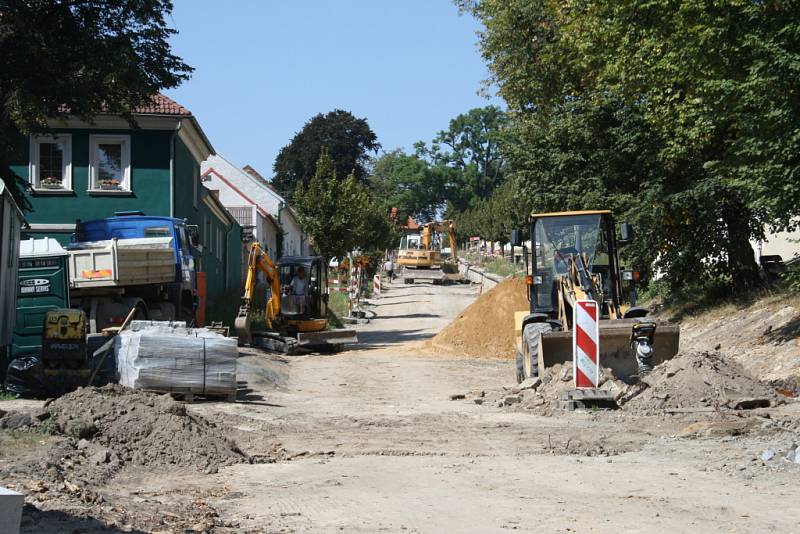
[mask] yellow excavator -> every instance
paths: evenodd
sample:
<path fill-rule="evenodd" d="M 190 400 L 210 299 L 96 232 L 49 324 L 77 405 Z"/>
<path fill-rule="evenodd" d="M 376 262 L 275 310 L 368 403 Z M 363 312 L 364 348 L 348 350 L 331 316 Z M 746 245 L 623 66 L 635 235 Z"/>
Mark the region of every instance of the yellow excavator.
<path fill-rule="evenodd" d="M 293 354 L 300 348 L 323 351 L 339 350 L 343 344 L 357 342 L 356 332 L 352 330 L 328 330 L 328 299 L 327 266 L 320 256 L 300 256 L 282 257 L 276 264 L 261 248 L 258 242 L 254 242 L 250 249 L 244 293 L 235 323 L 235 327 L 240 345 L 250 345 L 288 354 Z M 263 272 L 270 289 L 263 312 L 257 312 L 253 298 L 258 280 L 257 271 Z M 252 322 L 255 317 L 262 318 L 266 329 L 252 331 Z"/>
<path fill-rule="evenodd" d="M 629 224 L 621 223 L 619 240 L 611 210 L 532 214 L 529 219 L 530 250 L 525 246 L 520 229 L 511 232 L 511 245 L 523 247 L 529 304 L 529 310 L 515 312 L 515 334 L 517 342 L 516 375 L 518 382 L 536 376 L 547 367 L 573 360 L 573 310 L 578 300 L 594 300 L 598 305 L 599 327 L 600 367 L 612 369 L 619 378 L 640 376 L 662 361 L 670 359 L 679 351 L 679 326 L 660 323 L 649 317 L 649 310 L 636 306 L 636 284 L 638 272 L 621 269 L 617 247 L 632 241 L 632 230 Z"/>
<path fill-rule="evenodd" d="M 398 253 L 398 262 L 402 270 L 400 276 L 406 284 L 413 284 L 415 280 L 426 280 L 435 283 L 441 283 L 445 281 L 457 281 L 462 279 L 458 273 L 457 238 L 455 222 L 450 220 L 428 222 L 422 226 L 421 238 L 419 248 L 402 248 Z M 445 258 L 442 254 L 442 239 L 443 234 L 447 235 L 450 247 L 450 256 Z"/>

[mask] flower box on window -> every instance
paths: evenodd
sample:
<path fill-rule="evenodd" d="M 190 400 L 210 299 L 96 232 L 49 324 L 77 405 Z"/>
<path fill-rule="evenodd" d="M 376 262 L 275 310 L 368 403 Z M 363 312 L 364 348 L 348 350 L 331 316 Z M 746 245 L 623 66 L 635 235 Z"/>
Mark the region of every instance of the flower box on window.
<path fill-rule="evenodd" d="M 121 190 L 121 184 L 119 180 L 113 179 L 100 179 L 101 190 Z"/>
<path fill-rule="evenodd" d="M 43 189 L 63 189 L 64 187 L 63 181 L 59 178 L 50 176 L 51 177 L 45 177 L 40 180 L 39 187 Z"/>

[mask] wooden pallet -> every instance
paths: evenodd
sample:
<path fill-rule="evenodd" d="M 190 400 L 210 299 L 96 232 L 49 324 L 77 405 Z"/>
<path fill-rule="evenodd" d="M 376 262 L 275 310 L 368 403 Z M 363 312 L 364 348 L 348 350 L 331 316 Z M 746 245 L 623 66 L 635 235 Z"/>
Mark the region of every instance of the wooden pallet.
<path fill-rule="evenodd" d="M 574 389 L 561 392 L 559 407 L 564 410 L 569 411 L 573 411 L 577 409 L 617 409 L 618 407 L 613 395 L 607 391 L 592 389 Z"/>
<path fill-rule="evenodd" d="M 175 387 L 165 390 L 147 389 L 143 390 L 151 393 L 162 394 L 169 394 L 177 400 L 190 403 L 198 400 L 215 401 L 236 402 L 237 391 L 194 391 L 190 388 L 181 388 Z"/>

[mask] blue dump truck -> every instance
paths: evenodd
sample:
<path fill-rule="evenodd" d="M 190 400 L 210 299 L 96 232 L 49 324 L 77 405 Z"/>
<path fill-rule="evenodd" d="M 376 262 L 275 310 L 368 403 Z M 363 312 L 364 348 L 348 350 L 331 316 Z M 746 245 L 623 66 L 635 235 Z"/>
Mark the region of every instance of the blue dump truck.
<path fill-rule="evenodd" d="M 202 251 L 196 226 L 188 225 L 185 220 L 166 217 L 147 216 L 140 212 L 117 212 L 113 217 L 88 221 L 76 221 L 76 230 L 67 246 L 71 306 L 83 309 L 86 313 L 91 333 L 101 332 L 103 328 L 121 324 L 132 308 L 136 308 L 135 318 L 158 320 L 194 320 L 197 303 L 196 259 Z"/>

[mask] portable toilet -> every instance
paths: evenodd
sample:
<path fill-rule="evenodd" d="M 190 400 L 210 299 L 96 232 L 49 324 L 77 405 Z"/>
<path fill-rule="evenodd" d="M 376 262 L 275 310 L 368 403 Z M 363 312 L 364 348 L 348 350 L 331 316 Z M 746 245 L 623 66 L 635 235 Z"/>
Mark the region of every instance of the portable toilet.
<path fill-rule="evenodd" d="M 49 309 L 69 307 L 69 285 L 67 266 L 68 252 L 53 238 L 31 239 L 21 241 L 20 249 L 17 291 L 16 322 L 11 349 L 11 357 L 15 358 L 26 355 L 40 355 L 45 314 Z"/>

